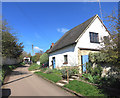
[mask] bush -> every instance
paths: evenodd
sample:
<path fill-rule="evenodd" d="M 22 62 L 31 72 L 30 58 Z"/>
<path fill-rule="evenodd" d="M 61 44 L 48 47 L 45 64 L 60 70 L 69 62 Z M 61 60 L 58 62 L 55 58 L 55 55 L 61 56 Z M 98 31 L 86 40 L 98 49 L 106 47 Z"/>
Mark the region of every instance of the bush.
<path fill-rule="evenodd" d="M 71 71 L 72 71 L 74 75 L 79 73 L 79 69 L 77 68 L 72 68 Z"/>
<path fill-rule="evenodd" d="M 120 89 L 120 79 L 116 78 L 112 76 L 108 76 L 110 77 L 103 77 L 100 79 L 100 83 L 98 83 L 102 86 L 107 86 L 108 87 Z"/>
<path fill-rule="evenodd" d="M 20 67 L 18 66 L 22 64 L 16 64 L 14 65 L 4 65 L 2 66 L 2 70 L 0 70 L 0 78 L 3 84 L 3 82 L 5 77 L 7 73 L 11 72 L 12 70 L 18 67 Z"/>
<path fill-rule="evenodd" d="M 43 64 L 49 61 L 49 58 L 47 53 L 45 53 L 41 55 L 40 58 L 40 63 Z"/>
<path fill-rule="evenodd" d="M 73 74 L 73 71 L 67 68 L 63 68 L 65 69 L 61 69 L 62 77 L 66 79 L 67 77 L 67 71 L 68 69 L 68 74 L 70 78 Z"/>
<path fill-rule="evenodd" d="M 21 62 L 20 65 L 25 65 L 25 62 Z"/>
<path fill-rule="evenodd" d="M 98 65 L 94 68 L 92 68 L 92 64 L 91 63 L 87 63 L 86 67 L 87 65 L 87 73 L 89 74 L 83 74 L 82 77 L 86 80 L 87 80 L 92 83 L 100 83 L 100 80 L 102 71 L 102 67 L 99 65 Z"/>

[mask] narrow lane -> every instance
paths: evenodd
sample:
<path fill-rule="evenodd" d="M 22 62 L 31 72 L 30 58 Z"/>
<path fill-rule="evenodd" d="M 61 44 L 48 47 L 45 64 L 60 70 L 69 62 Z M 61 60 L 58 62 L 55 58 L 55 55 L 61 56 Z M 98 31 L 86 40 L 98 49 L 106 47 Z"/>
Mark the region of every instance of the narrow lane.
<path fill-rule="evenodd" d="M 64 90 L 59 87 L 56 87 L 58 86 L 51 84 L 53 83 L 50 83 L 47 81 L 35 75 L 28 71 L 28 66 L 30 65 L 25 65 L 25 66 L 17 68 L 18 69 L 13 70 L 12 74 L 8 77 L 7 77 L 3 86 L 4 92 L 11 96 L 73 96 L 72 94 Z"/>

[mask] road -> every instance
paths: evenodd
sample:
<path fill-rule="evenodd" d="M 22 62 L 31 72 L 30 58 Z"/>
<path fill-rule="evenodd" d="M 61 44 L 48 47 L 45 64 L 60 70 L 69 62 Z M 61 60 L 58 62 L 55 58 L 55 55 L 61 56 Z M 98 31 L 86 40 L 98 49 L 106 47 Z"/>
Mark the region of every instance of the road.
<path fill-rule="evenodd" d="M 30 65 L 24 65 L 26 66 L 19 67 L 12 72 L 11 75 L 6 77 L 4 84 L 2 88 L 3 88 L 3 95 L 12 96 L 75 96 L 70 93 L 55 85 L 39 77 L 28 71 L 28 66 Z"/>

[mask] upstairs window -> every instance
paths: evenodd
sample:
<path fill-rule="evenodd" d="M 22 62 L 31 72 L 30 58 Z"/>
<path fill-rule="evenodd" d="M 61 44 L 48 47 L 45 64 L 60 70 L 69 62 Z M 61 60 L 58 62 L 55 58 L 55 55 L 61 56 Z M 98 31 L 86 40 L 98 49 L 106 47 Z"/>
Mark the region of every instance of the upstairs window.
<path fill-rule="evenodd" d="M 64 55 L 64 64 L 67 64 L 68 63 L 68 59 L 67 55 Z"/>
<path fill-rule="evenodd" d="M 89 33 L 90 35 L 90 42 L 93 43 L 99 43 L 98 33 L 91 32 Z"/>

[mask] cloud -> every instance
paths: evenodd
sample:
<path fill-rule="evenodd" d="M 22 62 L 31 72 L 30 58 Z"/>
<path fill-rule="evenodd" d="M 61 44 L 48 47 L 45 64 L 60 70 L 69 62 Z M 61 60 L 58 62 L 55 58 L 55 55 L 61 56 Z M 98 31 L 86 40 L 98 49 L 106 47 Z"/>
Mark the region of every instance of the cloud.
<path fill-rule="evenodd" d="M 63 28 L 58 28 L 57 31 L 63 33 L 67 32 L 68 30 L 69 32 L 69 29 Z"/>
<path fill-rule="evenodd" d="M 34 46 L 34 49 L 40 51 L 40 50 L 43 51 L 43 49 L 40 49 L 40 48 L 36 46 L 35 48 Z"/>

